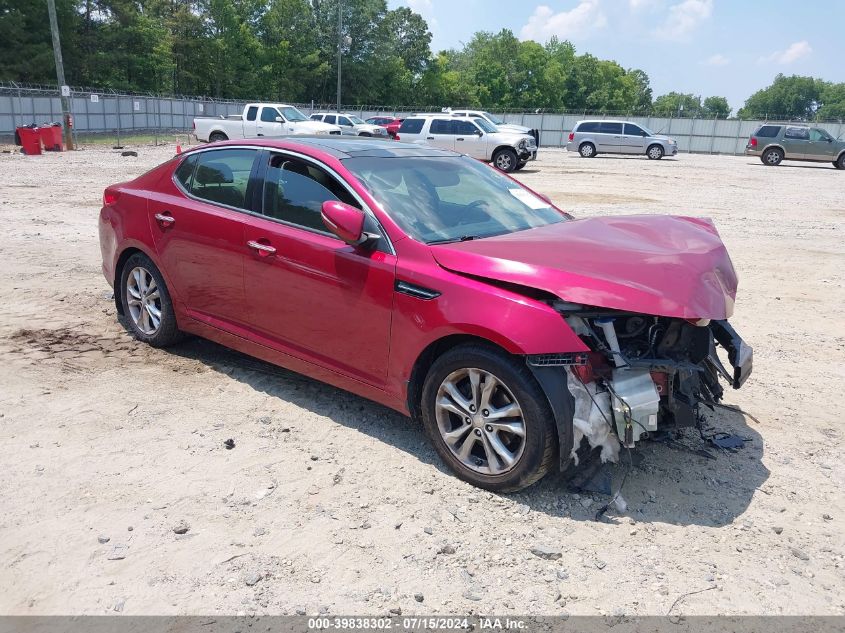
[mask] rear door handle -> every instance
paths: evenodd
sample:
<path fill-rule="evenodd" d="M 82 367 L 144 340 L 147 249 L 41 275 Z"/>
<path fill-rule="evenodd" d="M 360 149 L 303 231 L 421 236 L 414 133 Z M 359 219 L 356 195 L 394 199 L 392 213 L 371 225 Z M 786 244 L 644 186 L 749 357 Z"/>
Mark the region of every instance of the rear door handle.
<path fill-rule="evenodd" d="M 463 141 L 466 139 L 462 138 L 456 138 L 456 141 Z"/>
<path fill-rule="evenodd" d="M 247 242 L 248 247 L 256 251 L 260 256 L 264 257 L 276 254 L 276 248 L 269 245 L 264 244 L 251 240 Z"/>
<path fill-rule="evenodd" d="M 155 219 L 162 228 L 167 228 L 171 226 L 175 223 L 175 219 L 171 216 L 169 211 L 162 211 L 164 212 L 154 214 Z"/>
<path fill-rule="evenodd" d="M 433 136 L 429 136 L 428 135 L 427 140 L 434 140 L 434 137 Z"/>

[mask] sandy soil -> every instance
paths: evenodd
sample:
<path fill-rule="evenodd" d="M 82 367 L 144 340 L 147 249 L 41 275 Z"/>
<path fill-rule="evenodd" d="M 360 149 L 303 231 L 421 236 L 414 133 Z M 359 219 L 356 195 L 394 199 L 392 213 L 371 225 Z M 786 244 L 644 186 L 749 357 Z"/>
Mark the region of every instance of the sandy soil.
<path fill-rule="evenodd" d="M 678 447 L 646 443 L 624 489 L 630 510 L 599 523 L 592 519 L 605 497 L 569 493 L 561 476 L 551 476 L 524 493 L 501 497 L 474 489 L 447 473 L 417 425 L 373 403 L 196 339 L 164 352 L 136 343 L 117 322 L 109 287 L 101 274 L 95 221 L 105 185 L 134 177 L 173 154 L 173 147 L 139 147 L 139 158 L 124 158 L 106 148 L 34 157 L 0 154 L 0 211 L 2 215 L 0 297 L 0 428 L 4 439 L 0 461 L 0 614 L 82 614 L 345 613 L 384 614 L 399 608 L 404 613 L 664 614 L 682 594 L 673 614 L 845 614 L 845 475 L 840 454 L 843 438 L 841 399 L 845 370 L 845 245 L 845 175 L 824 164 L 765 168 L 754 158 L 683 155 L 673 161 L 602 157 L 590 161 L 549 149 L 519 177 L 577 214 L 682 213 L 714 217 L 742 279 L 734 324 L 756 351 L 755 373 L 743 391 L 727 393 L 727 400 L 758 417 L 759 424 L 728 411 L 710 417 L 713 428 L 741 433 L 751 439 L 738 453 L 714 451 L 715 460 L 690 452 L 705 446 L 695 433 L 686 433 Z M 560 551 L 559 560 L 543 560 L 530 551 L 540 545 Z M 172 531 L 182 520 L 190 526 L 183 536 Z"/>

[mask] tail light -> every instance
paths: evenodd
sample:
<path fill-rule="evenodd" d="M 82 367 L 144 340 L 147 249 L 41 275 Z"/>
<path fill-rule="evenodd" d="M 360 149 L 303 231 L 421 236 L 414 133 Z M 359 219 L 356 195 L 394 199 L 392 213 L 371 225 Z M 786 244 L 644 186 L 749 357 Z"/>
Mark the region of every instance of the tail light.
<path fill-rule="evenodd" d="M 394 135 L 394 140 L 398 140 L 397 141 L 401 140 L 399 135 L 398 132 Z"/>
<path fill-rule="evenodd" d="M 757 137 L 751 137 L 750 142 L 751 143 L 749 143 L 751 147 L 756 147 L 758 142 L 756 138 Z"/>
<path fill-rule="evenodd" d="M 105 189 L 103 196 L 103 206 L 109 206 L 114 204 L 118 200 L 119 196 L 119 192 L 115 190 L 111 189 Z"/>
<path fill-rule="evenodd" d="M 574 132 L 570 132 L 568 139 L 570 142 L 574 140 Z"/>

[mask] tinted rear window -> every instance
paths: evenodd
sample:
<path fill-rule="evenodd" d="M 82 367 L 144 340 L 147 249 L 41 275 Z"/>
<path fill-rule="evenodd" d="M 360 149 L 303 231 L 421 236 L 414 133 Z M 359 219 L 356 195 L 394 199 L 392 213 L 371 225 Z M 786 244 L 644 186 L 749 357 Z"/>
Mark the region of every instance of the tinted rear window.
<path fill-rule="evenodd" d="M 611 134 L 622 134 L 623 127 L 621 122 L 603 122 L 600 124 L 599 131 L 600 133 Z"/>
<path fill-rule="evenodd" d="M 578 125 L 576 131 L 583 133 L 594 133 L 598 131 L 599 126 L 599 122 L 583 122 Z"/>
<path fill-rule="evenodd" d="M 420 133 L 423 127 L 424 119 L 405 119 L 402 123 L 399 129 L 400 133 L 405 133 L 416 134 Z"/>
<path fill-rule="evenodd" d="M 780 126 L 770 125 L 764 125 L 757 130 L 754 134 L 754 136 L 761 137 L 769 138 L 777 136 L 780 130 Z"/>

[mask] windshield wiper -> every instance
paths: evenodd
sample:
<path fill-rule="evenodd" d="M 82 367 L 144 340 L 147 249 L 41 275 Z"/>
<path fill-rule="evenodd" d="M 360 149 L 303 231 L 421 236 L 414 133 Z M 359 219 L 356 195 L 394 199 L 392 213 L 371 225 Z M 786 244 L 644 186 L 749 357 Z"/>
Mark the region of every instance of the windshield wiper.
<path fill-rule="evenodd" d="M 462 242 L 474 240 L 478 239 L 482 239 L 482 236 L 474 235 L 463 235 L 463 236 L 452 238 L 431 241 L 427 243 L 430 245 L 443 244 L 449 243 Z"/>

